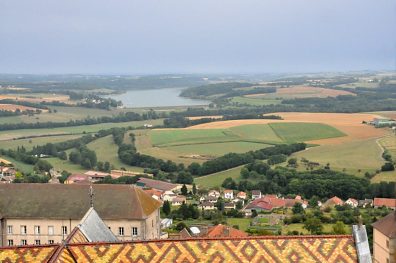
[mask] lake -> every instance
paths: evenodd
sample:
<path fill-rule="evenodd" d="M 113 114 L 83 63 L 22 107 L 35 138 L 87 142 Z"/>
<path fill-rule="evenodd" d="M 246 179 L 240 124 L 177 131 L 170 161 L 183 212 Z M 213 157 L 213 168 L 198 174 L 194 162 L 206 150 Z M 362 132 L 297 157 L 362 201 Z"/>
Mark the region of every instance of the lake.
<path fill-rule="evenodd" d="M 191 99 L 178 96 L 183 89 L 184 88 L 167 88 L 163 89 L 159 89 L 137 90 L 132 90 L 121 94 L 117 94 L 105 96 L 122 102 L 124 106 L 137 108 L 138 107 L 158 107 L 181 106 L 208 105 L 210 101 Z"/>

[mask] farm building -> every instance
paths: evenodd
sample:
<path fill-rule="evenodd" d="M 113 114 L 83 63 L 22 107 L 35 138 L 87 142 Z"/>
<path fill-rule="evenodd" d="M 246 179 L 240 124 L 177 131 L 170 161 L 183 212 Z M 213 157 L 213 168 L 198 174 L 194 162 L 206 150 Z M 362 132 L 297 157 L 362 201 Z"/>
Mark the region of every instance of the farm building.
<path fill-rule="evenodd" d="M 386 118 L 374 118 L 372 122 L 371 120 L 371 124 L 378 128 L 381 127 L 389 127 L 396 126 L 396 121 L 392 119 Z"/>

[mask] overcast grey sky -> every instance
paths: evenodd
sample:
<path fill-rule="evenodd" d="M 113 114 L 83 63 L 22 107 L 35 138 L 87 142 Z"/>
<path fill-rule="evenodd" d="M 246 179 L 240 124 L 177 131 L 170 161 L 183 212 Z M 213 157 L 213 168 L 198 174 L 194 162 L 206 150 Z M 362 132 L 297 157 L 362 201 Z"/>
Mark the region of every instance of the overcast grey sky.
<path fill-rule="evenodd" d="M 396 51 L 396 0 L 170 0 L 0 0 L 0 73 L 181 73 L 214 73 L 229 72 L 233 73 L 298 72 L 395 69 Z"/>

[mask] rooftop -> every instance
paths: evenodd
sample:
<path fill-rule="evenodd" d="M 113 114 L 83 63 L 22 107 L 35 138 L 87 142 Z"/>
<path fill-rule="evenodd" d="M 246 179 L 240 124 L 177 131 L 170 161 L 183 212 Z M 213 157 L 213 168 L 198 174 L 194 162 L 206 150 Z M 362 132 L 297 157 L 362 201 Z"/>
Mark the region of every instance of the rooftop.
<path fill-rule="evenodd" d="M 81 220 L 90 207 L 89 190 L 90 185 L 70 184 L 72 185 L 56 184 L 0 184 L 0 218 L 36 218 L 59 219 L 70 219 Z M 99 185 L 93 184 L 94 198 L 94 203 L 95 209 L 101 218 L 105 220 L 110 219 L 144 219 L 160 207 L 161 203 L 145 193 L 140 188 L 129 185 Z"/>
<path fill-rule="evenodd" d="M 386 236 L 390 238 L 396 238 L 396 212 L 391 212 L 391 213 L 372 224 L 373 228 L 377 230 Z"/>
<path fill-rule="evenodd" d="M 162 181 L 145 178 L 141 177 L 137 182 L 139 184 L 144 184 L 145 187 L 148 187 L 156 189 L 163 191 L 167 191 L 172 190 L 178 186 L 178 185 Z"/>
<path fill-rule="evenodd" d="M 85 262 L 179 262 L 187 260 L 197 262 L 313 262 L 358 262 L 355 244 L 351 235 L 340 235 L 338 236 L 280 236 L 272 237 L 268 236 L 231 238 L 179 239 L 109 243 L 93 243 L 69 244 L 56 253 L 60 245 L 13 247 L 0 248 L 0 261 L 15 262 L 54 262 L 60 259 L 64 262 Z"/>

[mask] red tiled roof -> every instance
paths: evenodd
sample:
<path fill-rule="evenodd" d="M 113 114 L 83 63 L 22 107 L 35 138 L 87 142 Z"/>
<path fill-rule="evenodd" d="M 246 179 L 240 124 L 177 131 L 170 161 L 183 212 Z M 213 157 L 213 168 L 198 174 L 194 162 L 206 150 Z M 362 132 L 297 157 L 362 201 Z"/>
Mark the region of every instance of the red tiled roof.
<path fill-rule="evenodd" d="M 235 238 L 238 237 L 246 237 L 249 235 L 248 234 L 240 230 L 227 226 L 220 224 L 210 228 L 209 229 L 207 233 L 204 237 L 212 238 L 225 237 Z"/>
<path fill-rule="evenodd" d="M 374 198 L 374 206 L 379 207 L 385 206 L 389 208 L 395 208 L 396 206 L 396 199 L 386 198 Z"/>
<path fill-rule="evenodd" d="M 338 197 L 336 196 L 335 196 L 331 198 L 326 201 L 324 205 L 326 206 L 329 205 L 343 205 L 344 203 L 344 201 Z"/>

